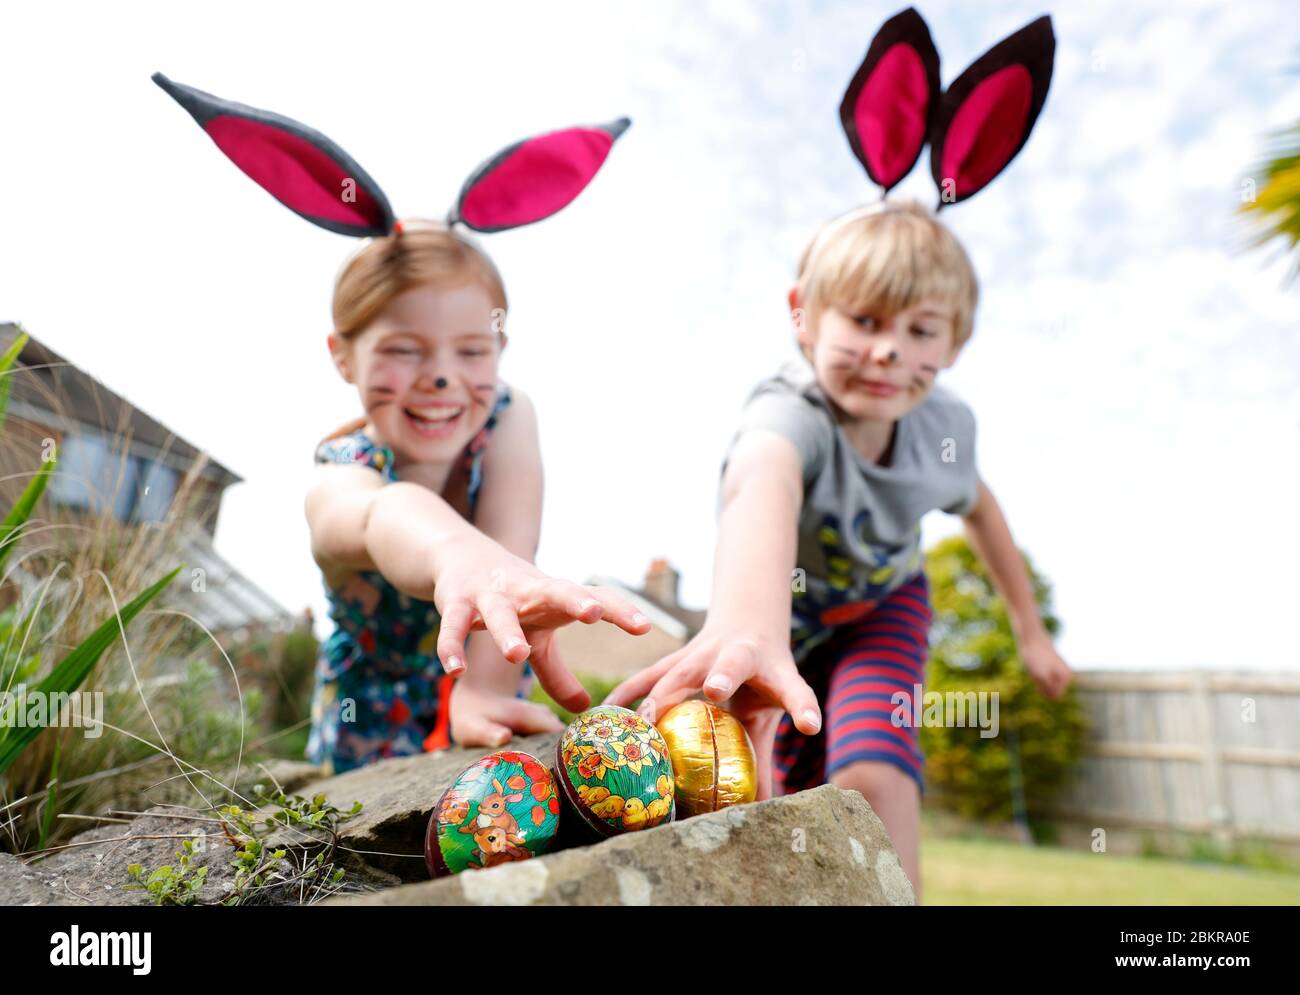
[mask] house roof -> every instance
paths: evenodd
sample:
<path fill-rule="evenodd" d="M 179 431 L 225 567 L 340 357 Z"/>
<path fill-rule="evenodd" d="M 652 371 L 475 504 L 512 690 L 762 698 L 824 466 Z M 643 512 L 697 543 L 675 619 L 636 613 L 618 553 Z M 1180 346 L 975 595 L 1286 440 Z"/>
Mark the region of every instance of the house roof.
<path fill-rule="evenodd" d="M 295 616 L 218 554 L 204 529 L 195 528 L 185 537 L 179 553 L 179 562 L 186 566 L 181 576 L 193 576 L 192 570 L 203 569 L 205 591 L 191 595 L 189 583 L 183 585 L 184 594 L 166 599 L 174 607 L 184 608 L 210 630 L 230 630 L 253 625 L 266 625 L 276 628 L 292 626 Z"/>
<path fill-rule="evenodd" d="M 154 458 L 183 471 L 193 464 L 201 451 L 27 332 L 29 338 L 18 358 L 19 365 L 27 367 L 29 375 L 11 378 L 11 391 L 8 410 L 13 415 L 49 422 L 55 427 L 67 431 L 90 428 L 111 436 L 129 431 L 134 448 L 147 452 Z M 201 474 L 224 488 L 244 479 L 206 453 L 207 463 Z M 16 324 L 0 322 L 0 354 L 25 330 Z"/>

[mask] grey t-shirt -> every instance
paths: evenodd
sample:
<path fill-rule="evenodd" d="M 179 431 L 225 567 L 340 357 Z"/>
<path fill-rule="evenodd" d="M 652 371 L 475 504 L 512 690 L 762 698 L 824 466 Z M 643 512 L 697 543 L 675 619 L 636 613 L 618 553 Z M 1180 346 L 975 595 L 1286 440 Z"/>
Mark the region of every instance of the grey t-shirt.
<path fill-rule="evenodd" d="M 934 508 L 956 515 L 966 515 L 976 504 L 978 480 L 975 457 L 975 418 L 968 404 L 936 383 L 923 402 L 899 419 L 889 466 L 870 463 L 856 451 L 838 424 L 830 401 L 818 386 L 811 366 L 803 358 L 785 363 L 777 374 L 761 382 L 750 395 L 726 456 L 743 433 L 755 429 L 771 429 L 791 440 L 802 456 L 804 497 L 800 515 L 796 572 L 793 581 L 792 643 L 797 660 L 830 635 L 831 628 L 862 616 L 921 569 L 920 520 Z M 723 506 L 720 486 L 717 510 Z"/>

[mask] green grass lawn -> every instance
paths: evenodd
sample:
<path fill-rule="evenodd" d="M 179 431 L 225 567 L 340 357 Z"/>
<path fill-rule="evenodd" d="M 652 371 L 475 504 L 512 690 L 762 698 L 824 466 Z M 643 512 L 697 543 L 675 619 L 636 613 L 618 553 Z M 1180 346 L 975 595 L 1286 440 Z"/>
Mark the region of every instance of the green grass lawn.
<path fill-rule="evenodd" d="M 1207 904 L 1244 905 L 1300 905 L 1300 874 L 1160 858 L 1100 854 L 1050 847 L 1027 848 L 1000 840 L 943 838 L 923 834 L 921 851 L 924 903 L 928 905 L 957 905 L 1114 904 L 1190 905 Z"/>

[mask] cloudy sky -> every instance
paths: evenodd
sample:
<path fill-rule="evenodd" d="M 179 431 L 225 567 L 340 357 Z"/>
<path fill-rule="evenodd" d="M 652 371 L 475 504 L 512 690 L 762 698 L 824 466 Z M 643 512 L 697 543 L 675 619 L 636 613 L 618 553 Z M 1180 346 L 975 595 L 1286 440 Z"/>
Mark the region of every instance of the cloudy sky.
<path fill-rule="evenodd" d="M 325 346 L 332 279 L 354 243 L 303 223 L 244 178 L 149 79 L 151 72 L 300 119 L 335 138 L 385 187 L 399 215 L 442 215 L 466 174 L 486 155 L 526 134 L 628 114 L 635 121 L 595 183 L 570 209 L 543 224 L 489 238 L 512 298 L 511 339 L 501 374 L 537 401 L 548 483 L 539 565 L 576 580 L 597 573 L 638 581 L 651 558 L 666 556 L 683 572 L 683 600 L 702 605 L 709 596 L 718 461 L 749 388 L 793 352 L 783 301 L 798 251 L 819 222 L 875 196 L 838 127 L 838 102 L 875 29 L 898 5 L 857 2 L 680 4 L 286 5 L 224 3 L 206 15 L 175 5 L 6 10 L 1 78 L 0 319 L 15 321 L 245 478 L 226 495 L 217 548 L 289 608 L 325 607 L 301 509 L 316 439 L 360 411 L 359 397 L 332 369 Z M 1286 3 L 1125 2 L 1051 7 L 1058 40 L 1056 74 L 1037 130 L 1017 162 L 982 195 L 943 214 L 971 251 L 984 286 L 974 339 L 944 380 L 976 410 L 980 470 L 1006 511 L 1015 537 L 1055 585 L 1064 656 L 1077 667 L 1300 669 L 1300 656 L 1281 623 L 1295 609 L 1300 522 L 1289 512 L 1300 486 L 1300 288 L 1283 288 L 1284 263 L 1243 251 L 1233 212 L 1269 131 L 1300 119 L 1300 31 Z M 948 82 L 986 48 L 1045 10 L 1041 3 L 924 4 Z M 960 521 L 937 512 L 923 523 L 927 544 L 960 528 Z M 934 199 L 924 159 L 898 193 Z"/>

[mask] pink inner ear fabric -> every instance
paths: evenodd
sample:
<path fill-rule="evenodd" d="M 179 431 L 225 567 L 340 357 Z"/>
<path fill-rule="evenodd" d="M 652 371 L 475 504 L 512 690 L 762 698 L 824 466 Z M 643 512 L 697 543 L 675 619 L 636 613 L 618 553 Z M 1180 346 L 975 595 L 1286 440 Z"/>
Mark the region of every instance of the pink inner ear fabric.
<path fill-rule="evenodd" d="M 362 227 L 371 227 L 382 224 L 382 212 L 368 192 L 329 155 L 307 140 L 269 124 L 229 115 L 221 115 L 206 122 L 205 130 L 227 156 L 246 174 L 288 207 L 304 215 Z"/>
<path fill-rule="evenodd" d="M 882 185 L 890 187 L 899 181 L 915 161 L 926 136 L 929 107 L 929 92 L 925 68 L 920 56 L 910 45 L 900 42 L 891 47 L 878 62 L 859 94 L 854 107 L 854 119 L 860 142 L 873 172 Z"/>
<path fill-rule="evenodd" d="M 955 194 L 960 197 L 984 186 L 1006 165 L 1021 143 L 1032 100 L 1032 78 L 1024 65 L 1014 64 L 997 71 L 976 85 L 953 117 L 943 145 L 942 175 L 955 181 Z"/>
<path fill-rule="evenodd" d="M 464 197 L 460 209 L 461 217 L 472 226 L 484 229 L 516 227 L 545 218 L 566 206 L 587 186 L 607 157 L 614 140 L 609 133 L 599 129 L 573 128 L 533 138 L 521 143 L 483 177 Z"/>

